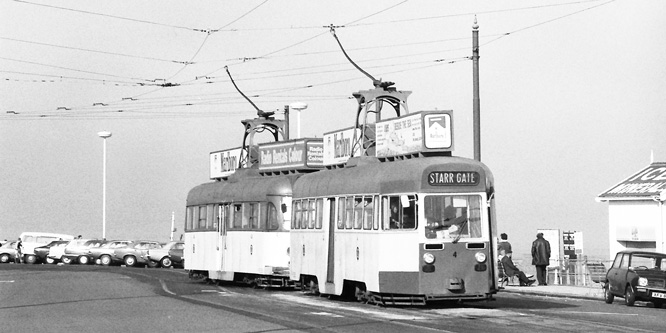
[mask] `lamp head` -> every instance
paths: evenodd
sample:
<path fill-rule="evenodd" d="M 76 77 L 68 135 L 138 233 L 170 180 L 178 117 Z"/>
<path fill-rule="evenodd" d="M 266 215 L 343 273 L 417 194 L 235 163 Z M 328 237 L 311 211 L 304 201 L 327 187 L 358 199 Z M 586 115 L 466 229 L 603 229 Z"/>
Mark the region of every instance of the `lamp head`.
<path fill-rule="evenodd" d="M 100 131 L 102 132 L 98 132 L 98 136 L 105 139 L 111 137 L 112 135 L 112 133 L 108 131 Z"/>

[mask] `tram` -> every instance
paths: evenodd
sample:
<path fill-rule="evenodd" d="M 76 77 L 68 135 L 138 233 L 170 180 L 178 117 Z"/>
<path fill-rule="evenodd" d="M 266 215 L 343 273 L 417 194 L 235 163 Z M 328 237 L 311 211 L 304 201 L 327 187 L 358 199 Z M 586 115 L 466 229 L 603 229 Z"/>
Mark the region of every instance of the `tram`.
<path fill-rule="evenodd" d="M 290 219 L 288 208 L 291 203 L 292 186 L 297 176 L 274 176 L 266 177 L 259 174 L 257 169 L 238 169 L 228 180 L 202 184 L 190 190 L 187 199 L 185 241 L 185 268 L 190 270 L 190 274 L 197 275 L 213 280 L 244 282 L 263 287 L 288 285 L 289 239 L 289 225 L 284 223 Z"/>
<path fill-rule="evenodd" d="M 410 305 L 442 300 L 489 300 L 497 291 L 496 223 L 494 209 L 494 182 L 492 172 L 479 161 L 452 156 L 452 111 L 426 111 L 408 113 L 406 99 L 410 92 L 402 92 L 378 81 L 374 89 L 354 93 L 359 103 L 356 125 L 349 129 L 324 134 L 324 165 L 329 169 L 301 176 L 294 185 L 292 202 L 291 249 L 290 277 L 312 293 L 353 296 L 360 301 L 386 305 Z M 383 120 L 381 108 L 388 105 L 393 107 L 396 117 Z"/>
<path fill-rule="evenodd" d="M 295 182 L 302 174 L 319 170 L 321 166 L 321 139 L 300 139 L 288 141 L 277 140 L 283 132 L 284 121 L 265 116 L 243 122 L 246 128 L 243 147 L 211 153 L 210 157 L 212 182 L 201 184 L 190 190 L 187 196 L 184 242 L 185 269 L 189 270 L 191 278 L 201 277 L 214 281 L 237 281 L 261 287 L 292 287 L 294 282 L 289 280 L 289 260 L 291 204 L 292 188 Z M 254 134 L 268 131 L 272 133 L 274 142 L 254 144 Z"/>
<path fill-rule="evenodd" d="M 300 281 L 304 287 L 315 293 L 356 296 L 359 300 L 381 304 L 423 304 L 428 301 L 443 300 L 486 300 L 496 293 L 496 270 L 494 202 L 492 173 L 483 164 L 469 159 L 450 157 L 428 157 L 386 162 L 367 157 L 350 160 L 348 167 L 303 175 L 295 184 L 293 194 L 293 212 L 291 238 L 291 278 Z"/>

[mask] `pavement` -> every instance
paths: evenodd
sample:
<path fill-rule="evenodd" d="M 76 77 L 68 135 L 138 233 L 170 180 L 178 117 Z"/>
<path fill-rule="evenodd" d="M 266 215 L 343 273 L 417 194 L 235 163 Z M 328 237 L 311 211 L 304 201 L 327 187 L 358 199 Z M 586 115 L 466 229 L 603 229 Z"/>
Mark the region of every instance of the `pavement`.
<path fill-rule="evenodd" d="M 597 300 L 604 300 L 602 285 L 600 284 L 594 284 L 589 286 L 556 285 L 547 285 L 543 286 L 539 285 L 526 286 L 508 285 L 499 291 L 499 293 L 515 293 L 528 295 L 549 296 L 556 297 L 575 298 Z"/>

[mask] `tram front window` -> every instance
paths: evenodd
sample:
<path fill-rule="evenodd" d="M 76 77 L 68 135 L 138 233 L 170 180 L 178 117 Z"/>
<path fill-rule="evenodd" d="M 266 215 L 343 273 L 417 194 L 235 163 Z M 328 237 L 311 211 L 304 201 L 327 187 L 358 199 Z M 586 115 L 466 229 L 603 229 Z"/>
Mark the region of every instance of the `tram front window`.
<path fill-rule="evenodd" d="M 478 195 L 458 195 L 456 196 L 426 196 L 424 199 L 424 205 L 425 215 L 427 222 L 425 230 L 426 238 L 433 239 L 445 239 L 457 241 L 462 238 L 478 238 L 482 237 L 481 213 L 481 197 Z"/>

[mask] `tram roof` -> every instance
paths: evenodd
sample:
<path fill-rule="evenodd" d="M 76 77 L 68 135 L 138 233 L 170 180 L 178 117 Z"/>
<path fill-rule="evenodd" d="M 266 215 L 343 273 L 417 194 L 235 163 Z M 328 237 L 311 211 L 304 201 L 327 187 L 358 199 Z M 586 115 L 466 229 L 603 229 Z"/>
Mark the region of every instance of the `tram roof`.
<path fill-rule="evenodd" d="M 437 156 L 439 157 L 418 158 L 388 162 L 380 162 L 374 158 L 365 157 L 352 159 L 345 168 L 326 170 L 304 175 L 299 180 L 294 186 L 294 197 L 312 197 L 364 193 L 400 193 L 423 190 L 428 191 L 423 184 L 427 184 L 427 177 L 430 172 L 479 172 L 480 180 L 478 185 L 447 186 L 447 189 L 453 191 L 486 191 L 486 186 L 493 186 L 494 181 L 491 171 L 483 163 L 466 158 Z M 431 187 L 430 191 L 436 191 Z"/>
<path fill-rule="evenodd" d="M 266 196 L 275 195 L 279 196 L 286 195 L 291 195 L 293 182 L 297 179 L 299 175 L 289 175 L 261 176 L 256 169 L 238 169 L 229 179 L 225 180 L 206 183 L 199 185 L 190 190 L 187 199 L 187 205 L 198 205 L 219 202 L 266 201 Z"/>

